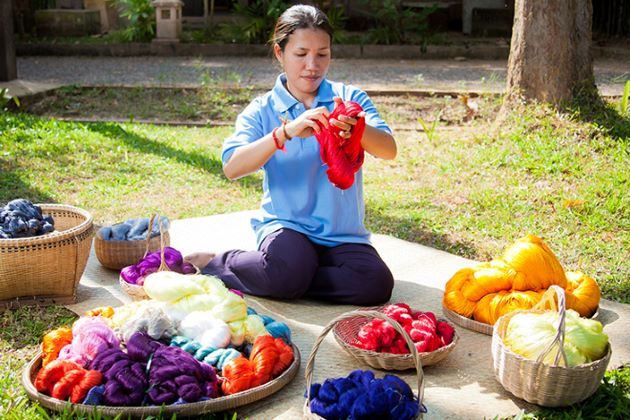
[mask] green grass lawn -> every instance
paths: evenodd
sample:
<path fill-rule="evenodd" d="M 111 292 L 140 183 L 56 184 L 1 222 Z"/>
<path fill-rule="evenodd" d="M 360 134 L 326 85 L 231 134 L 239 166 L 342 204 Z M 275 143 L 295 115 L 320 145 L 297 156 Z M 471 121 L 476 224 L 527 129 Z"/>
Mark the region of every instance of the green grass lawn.
<path fill-rule="evenodd" d="M 453 124 L 439 120 L 432 135 L 402 126 L 409 122 L 396 120 L 396 109 L 385 108 L 382 112 L 392 117 L 400 152 L 394 162 L 367 158 L 364 166 L 367 225 L 373 232 L 387 234 L 477 260 L 489 260 L 518 238 L 529 233 L 543 237 L 566 270 L 580 270 L 597 280 L 606 298 L 630 304 L 630 199 L 628 193 L 630 186 L 630 122 L 611 108 L 573 108 L 561 114 L 540 106 L 524 107 L 498 125 L 487 118 Z M 220 160 L 221 142 L 230 133 L 231 127 L 197 128 L 105 123 L 76 123 L 23 114 L 0 113 L 0 204 L 21 196 L 36 202 L 54 202 L 78 206 L 91 212 L 97 224 L 107 224 L 156 212 L 177 219 L 257 208 L 261 194 L 261 174 L 255 174 L 231 183 L 222 173 Z M 46 411 L 27 401 L 18 381 L 21 367 L 32 356 L 44 331 L 72 322 L 73 314 L 59 306 L 0 312 L 0 418 L 47 418 Z M 616 381 L 625 385 L 613 409 L 628 408 L 628 366 Z M 560 409 L 542 417 L 579 418 L 574 411 Z"/>

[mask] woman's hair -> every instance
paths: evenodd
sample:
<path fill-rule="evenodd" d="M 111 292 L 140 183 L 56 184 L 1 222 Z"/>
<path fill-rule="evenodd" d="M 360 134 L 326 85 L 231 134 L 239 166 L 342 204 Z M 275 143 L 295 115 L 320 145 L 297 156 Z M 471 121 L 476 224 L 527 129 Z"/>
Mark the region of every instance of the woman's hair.
<path fill-rule="evenodd" d="M 333 29 L 328 20 L 327 16 L 320 10 L 314 6 L 306 5 L 294 5 L 283 12 L 281 16 L 277 20 L 271 41 L 271 45 L 278 44 L 283 52 L 288 41 L 289 37 L 295 30 L 307 28 L 314 29 L 320 29 L 324 31 L 329 35 L 332 43 Z"/>

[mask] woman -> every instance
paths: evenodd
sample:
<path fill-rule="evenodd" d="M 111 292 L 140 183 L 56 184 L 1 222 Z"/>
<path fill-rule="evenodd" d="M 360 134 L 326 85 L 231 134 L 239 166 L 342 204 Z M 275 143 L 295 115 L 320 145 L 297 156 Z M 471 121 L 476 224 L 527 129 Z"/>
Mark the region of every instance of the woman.
<path fill-rule="evenodd" d="M 326 77 L 331 59 L 332 29 L 324 13 L 312 6 L 298 5 L 286 10 L 278 19 L 272 40 L 274 54 L 284 70 L 271 91 L 253 101 L 237 118 L 235 133 L 224 142 L 222 158 L 226 176 L 234 180 L 263 168 L 264 174 L 261 216 L 252 220 L 258 246 L 258 251 L 233 250 L 217 255 L 200 253 L 187 256 L 188 260 L 203 268 L 201 272 L 221 278 L 227 286 L 253 295 L 287 299 L 308 297 L 346 304 L 373 305 L 389 300 L 393 286 L 393 276 L 369 241 L 369 234 L 364 225 L 364 207 L 361 169 L 356 173 L 354 184 L 344 191 L 332 185 L 320 157 L 319 143 L 313 134 L 328 126 L 330 113 L 341 100 L 358 102 L 364 110 L 354 118 L 341 115 L 329 123 L 341 129 L 341 136 L 349 139 L 359 118 L 365 118 L 366 125 L 361 144 L 364 150 L 378 158 L 393 159 L 396 154 L 396 144 L 389 127 L 380 117 L 368 96 L 355 87 L 329 81 Z"/>

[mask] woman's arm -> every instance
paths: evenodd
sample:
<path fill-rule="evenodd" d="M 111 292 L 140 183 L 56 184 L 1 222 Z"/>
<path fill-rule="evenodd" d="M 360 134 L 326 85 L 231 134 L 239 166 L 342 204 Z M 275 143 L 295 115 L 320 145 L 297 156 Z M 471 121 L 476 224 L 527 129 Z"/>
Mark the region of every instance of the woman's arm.
<path fill-rule="evenodd" d="M 255 172 L 265 164 L 277 150 L 271 132 L 260 139 L 236 149 L 228 161 L 223 168 L 224 173 L 228 179 L 233 180 L 237 179 Z M 282 143 L 286 140 L 281 134 L 281 130 L 278 130 L 276 135 L 283 138 Z"/>
<path fill-rule="evenodd" d="M 223 168 L 224 173 L 229 180 L 234 180 L 252 173 L 261 168 L 273 155 L 278 149 L 274 140 L 273 131 L 251 143 L 242 146 L 235 150 L 233 154 Z M 284 143 L 294 137 L 309 137 L 315 132 L 319 132 L 318 122 L 326 127 L 328 124 L 327 118 L 330 112 L 324 107 L 319 107 L 306 111 L 293 121 L 287 124 L 284 128 L 277 129 L 275 133 L 279 147 L 284 146 Z M 288 134 L 289 138 L 285 137 L 284 133 Z"/>
<path fill-rule="evenodd" d="M 394 137 L 385 131 L 372 127 L 366 124 L 364 134 L 361 143 L 362 147 L 369 153 L 375 157 L 390 160 L 395 158 L 397 153 L 397 146 Z"/>

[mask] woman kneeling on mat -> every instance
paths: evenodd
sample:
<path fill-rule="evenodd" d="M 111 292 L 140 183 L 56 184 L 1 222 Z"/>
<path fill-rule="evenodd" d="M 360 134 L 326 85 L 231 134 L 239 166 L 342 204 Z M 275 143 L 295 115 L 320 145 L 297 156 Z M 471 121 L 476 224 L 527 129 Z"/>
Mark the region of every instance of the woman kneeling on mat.
<path fill-rule="evenodd" d="M 231 250 L 220 254 L 198 253 L 187 256 L 187 260 L 202 268 L 202 273 L 217 276 L 229 287 L 251 295 L 287 299 L 306 297 L 347 304 L 372 305 L 390 300 L 394 281 L 391 272 L 370 243 L 369 234 L 364 225 L 364 207 L 362 173 L 363 149 L 355 173 L 349 172 L 350 179 L 340 188 L 332 183 L 327 171 L 338 163 L 334 155 L 324 166 L 320 152 L 320 138 L 325 130 L 336 131 L 343 142 L 354 140 L 366 151 L 377 158 L 392 159 L 396 156 L 396 144 L 389 127 L 381 118 L 367 94 L 356 87 L 330 81 L 326 77 L 331 60 L 332 29 L 325 14 L 313 6 L 297 5 L 286 10 L 277 21 L 272 42 L 274 54 L 284 70 L 278 77 L 272 90 L 252 101 L 237 118 L 235 132 L 224 142 L 222 156 L 224 174 L 233 181 L 263 168 L 264 173 L 261 215 L 251 220 L 258 246 L 258 251 Z M 363 109 L 354 118 L 342 113 L 330 119 L 333 109 L 353 101 Z M 352 137 L 360 129 L 364 132 L 361 138 Z"/>

